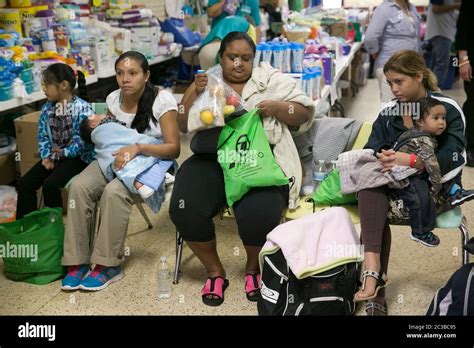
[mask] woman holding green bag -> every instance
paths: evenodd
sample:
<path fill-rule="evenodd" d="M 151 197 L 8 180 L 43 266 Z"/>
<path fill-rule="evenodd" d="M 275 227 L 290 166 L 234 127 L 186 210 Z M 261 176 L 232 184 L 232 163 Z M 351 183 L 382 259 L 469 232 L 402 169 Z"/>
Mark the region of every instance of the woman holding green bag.
<path fill-rule="evenodd" d="M 259 294 L 260 273 L 258 261 L 258 255 L 268 233 L 278 225 L 283 211 L 287 206 L 293 208 L 298 206 L 298 196 L 302 179 L 302 171 L 296 147 L 293 141 L 289 128 L 295 131 L 305 131 L 310 127 L 313 117 L 313 102 L 297 88 L 295 80 L 282 74 L 265 63 L 252 70 L 256 47 L 254 43 L 246 33 L 232 32 L 223 39 L 219 52 L 219 59 L 224 82 L 240 95 L 248 111 L 257 108 L 262 119 L 264 132 L 276 162 L 290 184 L 275 186 L 253 187 L 233 204 L 234 211 L 240 235 L 247 254 L 247 261 L 245 269 L 245 292 L 248 300 L 257 301 Z M 170 216 L 183 238 L 206 268 L 208 277 L 201 293 L 204 304 L 217 307 L 223 302 L 225 290 L 229 284 L 216 249 L 215 229 L 212 220 L 226 205 L 226 192 L 223 171 L 217 160 L 217 144 L 222 128 L 213 128 L 197 132 L 191 142 L 191 148 L 194 154 L 183 163 L 176 176 L 170 207 Z M 187 133 L 188 113 L 194 101 L 206 88 L 208 77 L 204 74 L 199 74 L 184 95 L 179 112 L 178 123 L 181 131 Z"/>

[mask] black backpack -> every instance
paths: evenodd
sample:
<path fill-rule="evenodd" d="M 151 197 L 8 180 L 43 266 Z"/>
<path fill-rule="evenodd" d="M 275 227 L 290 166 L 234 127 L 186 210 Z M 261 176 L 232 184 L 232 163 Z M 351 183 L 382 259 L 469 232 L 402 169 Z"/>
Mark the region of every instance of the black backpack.
<path fill-rule="evenodd" d="M 261 293 L 257 305 L 259 315 L 284 315 L 288 316 L 297 315 L 353 315 L 356 310 L 356 305 L 352 300 L 359 287 L 360 263 L 353 262 L 337 266 L 325 272 L 311 275 L 302 279 L 297 279 L 288 266 L 282 250 L 278 249 L 275 253 L 264 256 L 263 266 L 261 270 Z"/>
<path fill-rule="evenodd" d="M 444 316 L 448 315 L 463 316 L 474 316 L 474 263 L 470 263 L 463 266 L 453 274 L 446 285 L 437 291 L 428 310 L 427 315 L 436 316 Z"/>

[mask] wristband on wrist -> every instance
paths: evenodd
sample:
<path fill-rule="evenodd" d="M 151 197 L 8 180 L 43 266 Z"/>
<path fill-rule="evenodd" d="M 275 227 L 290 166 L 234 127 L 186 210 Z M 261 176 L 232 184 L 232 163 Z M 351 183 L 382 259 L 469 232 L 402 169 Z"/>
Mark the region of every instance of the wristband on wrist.
<path fill-rule="evenodd" d="M 459 67 L 461 67 L 465 65 L 470 64 L 470 61 L 468 60 L 464 60 L 466 61 L 462 61 L 458 66 Z"/>
<path fill-rule="evenodd" d="M 464 56 L 459 58 L 461 62 L 463 62 L 469 60 L 469 57 L 468 56 Z"/>
<path fill-rule="evenodd" d="M 416 162 L 417 162 L 417 158 L 415 154 L 410 154 L 410 161 L 409 165 L 411 168 L 415 168 Z"/>

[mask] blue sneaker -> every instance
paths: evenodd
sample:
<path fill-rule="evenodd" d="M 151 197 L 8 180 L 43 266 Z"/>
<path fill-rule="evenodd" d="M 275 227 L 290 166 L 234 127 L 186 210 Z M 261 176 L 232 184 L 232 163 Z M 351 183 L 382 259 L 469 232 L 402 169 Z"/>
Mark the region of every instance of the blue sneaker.
<path fill-rule="evenodd" d="M 112 283 L 120 280 L 123 276 L 122 270 L 120 266 L 112 267 L 108 267 L 100 265 L 96 265 L 92 271 L 80 282 L 79 288 L 83 290 L 92 291 L 102 290 Z"/>
<path fill-rule="evenodd" d="M 451 205 L 454 206 L 458 206 L 464 203 L 473 199 L 474 199 L 474 190 L 466 190 L 462 188 L 458 190 L 455 193 L 450 196 L 451 200 Z"/>
<path fill-rule="evenodd" d="M 74 266 L 70 266 L 69 265 L 67 274 L 62 280 L 61 285 L 61 289 L 64 290 L 68 291 L 75 290 L 79 289 L 79 286 L 83 277 L 89 270 L 89 269 L 88 265 L 78 265 Z"/>

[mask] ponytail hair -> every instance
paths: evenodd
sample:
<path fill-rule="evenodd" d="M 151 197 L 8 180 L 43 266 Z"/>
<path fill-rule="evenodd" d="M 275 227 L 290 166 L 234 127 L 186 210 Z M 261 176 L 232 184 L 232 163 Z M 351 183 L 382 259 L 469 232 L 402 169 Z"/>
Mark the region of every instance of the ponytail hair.
<path fill-rule="evenodd" d="M 84 74 L 80 71 L 75 72 L 70 66 L 64 63 L 54 63 L 56 64 L 49 65 L 43 73 L 43 81 L 47 84 L 53 84 L 57 85 L 64 81 L 68 82 L 69 84 L 71 94 L 74 94 L 74 90 L 76 86 L 76 81 L 78 84 L 78 91 L 79 97 L 87 101 L 88 101 L 86 82 Z M 76 72 L 77 74 L 77 82 L 76 79 Z"/>
<path fill-rule="evenodd" d="M 87 89 L 86 84 L 86 80 L 85 76 L 82 71 L 77 70 L 78 93 L 78 96 L 82 99 L 86 101 L 89 101 Z"/>
<path fill-rule="evenodd" d="M 423 84 L 425 87 L 426 88 L 430 90 L 439 92 L 441 91 L 439 87 L 438 86 L 438 81 L 436 76 L 432 70 L 428 68 L 426 68 L 426 77 L 424 74 Z"/>
<path fill-rule="evenodd" d="M 159 90 L 148 80 L 145 85 L 144 90 L 139 100 L 136 114 L 130 127 L 136 129 L 140 134 L 150 129 L 150 120 L 155 125 L 157 125 L 157 121 L 153 114 L 153 106 Z M 129 59 L 135 60 L 140 66 L 144 74 L 150 71 L 150 67 L 146 58 L 143 54 L 135 51 L 129 51 L 122 54 L 115 62 L 115 70 L 117 67 L 118 63 L 124 60 Z"/>
<path fill-rule="evenodd" d="M 383 70 L 385 74 L 390 70 L 400 74 L 406 75 L 412 77 L 416 77 L 417 73 L 421 72 L 423 76 L 423 86 L 427 89 L 433 91 L 439 91 L 437 78 L 431 70 L 427 68 L 423 57 L 417 52 L 409 50 L 401 50 L 391 56 L 391 57 L 384 66 Z"/>

